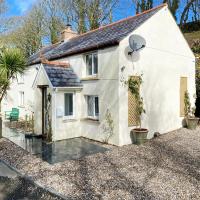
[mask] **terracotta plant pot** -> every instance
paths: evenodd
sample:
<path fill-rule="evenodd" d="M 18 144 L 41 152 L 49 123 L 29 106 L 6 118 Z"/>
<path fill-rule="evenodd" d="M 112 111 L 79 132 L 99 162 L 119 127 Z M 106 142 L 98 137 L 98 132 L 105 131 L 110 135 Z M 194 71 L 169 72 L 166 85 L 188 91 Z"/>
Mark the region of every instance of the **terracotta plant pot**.
<path fill-rule="evenodd" d="M 131 133 L 132 134 L 134 134 L 133 138 L 134 137 L 135 138 L 135 142 L 134 143 L 139 145 L 144 143 L 148 140 L 147 139 L 148 130 L 146 129 L 140 128 L 142 129 L 138 128 L 136 128 L 132 130 Z"/>
<path fill-rule="evenodd" d="M 186 120 L 187 128 L 192 130 L 196 129 L 197 126 L 199 121 L 199 118 L 193 117 L 187 117 Z"/>

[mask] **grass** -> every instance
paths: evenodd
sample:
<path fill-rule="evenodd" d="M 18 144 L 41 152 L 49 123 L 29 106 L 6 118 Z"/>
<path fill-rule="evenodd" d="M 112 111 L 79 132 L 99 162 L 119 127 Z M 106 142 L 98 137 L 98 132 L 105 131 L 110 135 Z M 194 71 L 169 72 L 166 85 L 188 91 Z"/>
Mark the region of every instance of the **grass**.
<path fill-rule="evenodd" d="M 190 46 L 191 46 L 193 41 L 197 39 L 200 39 L 200 31 L 194 31 L 196 32 L 186 33 L 184 35 Z"/>
<path fill-rule="evenodd" d="M 200 39 L 200 31 L 194 31 L 196 32 L 186 33 L 184 35 L 185 37 L 188 42 L 188 43 L 190 46 L 190 48 L 194 40 Z M 196 54 L 197 59 L 198 57 L 197 62 L 197 68 L 199 68 L 200 70 L 200 61 L 199 57 L 200 59 L 200 54 Z"/>

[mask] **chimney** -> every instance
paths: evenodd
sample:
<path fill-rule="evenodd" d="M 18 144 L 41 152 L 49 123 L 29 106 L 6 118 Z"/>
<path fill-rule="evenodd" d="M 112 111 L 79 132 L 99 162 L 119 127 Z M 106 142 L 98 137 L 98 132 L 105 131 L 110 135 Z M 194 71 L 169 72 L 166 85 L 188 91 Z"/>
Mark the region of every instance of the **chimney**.
<path fill-rule="evenodd" d="M 69 24 L 68 23 L 65 29 L 65 31 L 64 29 L 61 33 L 61 41 L 64 41 L 65 42 L 72 38 L 76 37 L 77 35 L 78 37 L 78 33 L 77 33 L 72 30 L 72 26 Z"/>

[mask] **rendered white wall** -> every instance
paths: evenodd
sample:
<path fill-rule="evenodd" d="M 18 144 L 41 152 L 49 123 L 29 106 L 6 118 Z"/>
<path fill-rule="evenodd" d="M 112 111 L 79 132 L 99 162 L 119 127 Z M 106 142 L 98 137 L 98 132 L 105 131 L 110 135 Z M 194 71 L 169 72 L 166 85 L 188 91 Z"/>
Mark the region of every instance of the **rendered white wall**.
<path fill-rule="evenodd" d="M 55 131 L 53 135 L 53 139 L 54 141 L 59 140 L 67 139 L 69 138 L 80 137 L 81 135 L 80 116 L 81 118 L 81 102 L 80 100 L 81 96 L 80 91 L 66 90 L 68 89 L 64 90 L 63 90 L 56 92 L 55 97 L 55 105 L 53 113 L 54 113 L 55 121 L 54 120 L 55 126 Z M 57 108 L 61 109 L 64 115 L 64 96 L 65 92 L 70 92 L 74 93 L 74 106 L 75 110 L 74 111 L 74 118 L 72 119 L 68 119 L 64 116 L 60 116 L 58 117 L 56 111 L 57 113 Z"/>
<path fill-rule="evenodd" d="M 138 53 L 134 53 L 132 56 L 127 56 L 128 48 L 128 40 L 129 36 L 124 39 L 120 44 L 120 55 L 119 59 L 120 67 L 125 66 L 124 74 L 121 73 L 119 77 L 124 76 L 127 81 L 128 76 L 143 74 L 143 82 L 141 90 L 141 94 L 144 99 L 144 105 L 146 113 L 142 118 L 142 127 L 150 129 L 149 130 L 148 138 L 152 138 L 155 131 L 156 132 L 165 133 L 182 127 L 182 122 L 183 118 L 180 117 L 180 77 L 184 76 L 188 78 L 188 90 L 190 94 L 193 105 L 194 103 L 193 95 L 195 92 L 195 58 L 184 38 L 167 8 L 164 8 L 147 21 L 140 27 L 131 34 L 137 34 L 146 39 L 146 47 Z M 128 127 L 128 95 L 127 88 L 125 88 L 120 84 L 119 93 L 120 91 L 120 112 L 119 114 L 120 118 L 119 122 L 120 126 L 120 145 L 131 144 L 130 131 L 133 127 Z"/>
<path fill-rule="evenodd" d="M 81 136 L 96 140 L 101 141 L 105 140 L 106 134 L 103 127 L 108 124 L 105 120 L 105 115 L 108 108 L 110 112 L 114 121 L 114 135 L 110 138 L 109 143 L 118 145 L 119 143 L 118 126 L 119 128 L 118 117 L 118 110 L 119 106 L 118 93 L 118 87 L 119 83 L 118 76 L 119 72 L 118 59 L 118 47 L 112 47 L 98 51 L 98 60 L 99 72 L 98 76 L 99 80 L 82 81 L 83 85 L 83 90 L 76 93 L 76 120 L 62 120 L 64 118 L 56 119 L 56 132 L 54 136 L 54 140 L 58 140 Z M 99 95 L 99 101 L 100 117 L 99 122 L 96 122 L 89 120 L 84 119 L 87 117 L 86 108 L 85 95 Z M 79 55 L 77 56 L 72 56 L 62 60 L 68 61 L 76 73 L 81 79 L 86 77 L 85 55 Z M 64 91 L 56 93 L 56 106 L 64 106 Z"/>
<path fill-rule="evenodd" d="M 20 112 L 20 117 L 23 118 L 24 118 L 26 114 L 29 115 L 31 115 L 33 110 L 34 110 L 34 91 L 32 87 L 34 81 L 37 73 L 36 67 L 38 66 L 36 65 L 29 67 L 28 68 L 24 73 L 24 83 L 18 83 L 17 79 L 14 79 L 11 84 L 6 96 L 2 104 L 2 111 L 8 111 L 12 109 L 14 107 L 19 108 Z M 19 102 L 19 92 L 22 91 L 24 92 L 24 106 L 22 107 L 20 107 Z"/>

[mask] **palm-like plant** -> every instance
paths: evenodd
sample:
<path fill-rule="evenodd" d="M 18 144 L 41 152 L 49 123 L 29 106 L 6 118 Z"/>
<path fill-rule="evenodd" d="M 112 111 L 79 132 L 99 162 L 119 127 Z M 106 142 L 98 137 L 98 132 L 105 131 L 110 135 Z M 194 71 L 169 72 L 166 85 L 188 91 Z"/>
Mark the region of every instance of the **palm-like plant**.
<path fill-rule="evenodd" d="M 1 103 L 9 87 L 11 79 L 16 77 L 18 74 L 22 74 L 26 68 L 26 63 L 24 55 L 21 53 L 19 49 L 13 48 L 4 48 L 0 50 L 0 103 Z"/>
<path fill-rule="evenodd" d="M 23 73 L 26 68 L 26 65 L 25 58 L 19 49 L 13 48 L 4 48 L 0 49 L 0 112 L 1 110 L 1 103 L 9 87 L 10 81 L 13 77 L 14 78 L 19 74 Z M 0 137 L 2 137 L 2 119 L 0 114 Z"/>

